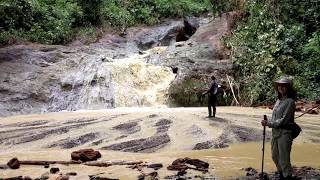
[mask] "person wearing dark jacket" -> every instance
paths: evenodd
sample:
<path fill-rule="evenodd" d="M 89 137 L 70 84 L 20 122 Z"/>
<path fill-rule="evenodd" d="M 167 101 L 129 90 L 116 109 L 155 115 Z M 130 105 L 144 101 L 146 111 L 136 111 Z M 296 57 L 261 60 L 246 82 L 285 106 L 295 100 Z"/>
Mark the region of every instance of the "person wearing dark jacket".
<path fill-rule="evenodd" d="M 278 99 L 275 104 L 273 110 L 272 114 L 272 118 L 270 121 L 266 120 L 261 121 L 262 126 L 267 126 L 272 129 L 271 150 L 272 154 L 272 158 L 275 164 L 280 175 L 281 180 L 293 179 L 292 174 L 293 171 L 290 160 L 290 156 L 293 139 L 292 135 L 292 131 L 290 129 L 286 128 L 289 124 L 294 122 L 295 104 L 295 99 L 296 93 L 293 87 L 293 83 L 291 79 L 287 78 L 283 78 L 275 82 L 275 86 L 278 94 Z"/>
<path fill-rule="evenodd" d="M 208 94 L 208 110 L 209 116 L 208 116 L 209 118 L 214 117 L 215 117 L 216 111 L 216 105 L 218 89 L 218 83 L 217 85 L 215 76 L 212 76 L 211 79 L 212 80 L 208 89 L 205 93 L 202 94 L 204 95 Z"/>

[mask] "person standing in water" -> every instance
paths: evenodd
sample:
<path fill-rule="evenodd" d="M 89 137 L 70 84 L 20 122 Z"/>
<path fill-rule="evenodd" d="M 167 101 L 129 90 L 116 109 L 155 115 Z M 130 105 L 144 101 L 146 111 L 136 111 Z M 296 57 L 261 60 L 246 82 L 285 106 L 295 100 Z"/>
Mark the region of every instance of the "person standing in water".
<path fill-rule="evenodd" d="M 272 129 L 271 150 L 272 154 L 272 158 L 275 164 L 280 175 L 280 180 L 288 180 L 294 179 L 292 176 L 293 171 L 290 160 L 290 156 L 293 139 L 292 135 L 292 131 L 286 128 L 289 124 L 294 122 L 296 92 L 293 88 L 293 83 L 291 79 L 287 78 L 282 78 L 274 83 L 277 91 L 278 98 L 274 106 L 272 114 L 272 118 L 270 121 L 266 120 L 261 121 L 262 126 L 267 126 Z"/>
<path fill-rule="evenodd" d="M 217 99 L 218 87 L 218 83 L 217 85 L 215 76 L 212 76 L 211 79 L 212 80 L 210 84 L 209 89 L 205 92 L 202 94 L 204 95 L 208 94 L 208 110 L 209 116 L 207 117 L 211 118 L 214 118 L 216 113 L 216 105 Z"/>

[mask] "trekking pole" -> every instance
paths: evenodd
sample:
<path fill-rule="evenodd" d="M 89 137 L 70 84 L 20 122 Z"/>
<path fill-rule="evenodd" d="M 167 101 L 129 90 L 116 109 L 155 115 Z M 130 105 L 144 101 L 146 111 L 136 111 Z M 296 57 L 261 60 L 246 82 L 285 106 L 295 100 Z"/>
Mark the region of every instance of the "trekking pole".
<path fill-rule="evenodd" d="M 262 168 L 261 173 L 261 179 L 263 180 L 264 178 L 264 157 L 265 143 L 265 138 L 266 126 L 263 126 L 263 140 L 262 155 L 262 166 L 261 170 Z M 264 120 L 267 120 L 267 116 L 265 114 L 264 116 Z"/>

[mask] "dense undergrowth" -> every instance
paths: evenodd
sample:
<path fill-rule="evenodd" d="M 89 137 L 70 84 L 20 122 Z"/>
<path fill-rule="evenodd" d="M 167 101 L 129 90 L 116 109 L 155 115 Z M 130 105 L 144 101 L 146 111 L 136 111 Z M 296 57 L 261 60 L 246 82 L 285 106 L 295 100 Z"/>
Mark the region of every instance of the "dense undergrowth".
<path fill-rule="evenodd" d="M 272 81 L 282 76 L 291 76 L 294 80 L 294 85 L 298 93 L 298 99 L 315 100 L 320 98 L 320 0 L 314 0 L 301 1 L 283 0 L 278 1 L 272 0 L 247 0 L 243 10 L 247 15 L 243 22 L 239 22 L 237 27 L 234 31 L 232 36 L 226 39 L 226 43 L 232 50 L 232 60 L 237 65 L 238 81 L 241 92 L 241 102 L 243 105 L 266 104 L 274 101 L 274 89 Z"/>
<path fill-rule="evenodd" d="M 211 11 L 213 7 L 210 0 L 92 0 L 88 1 L 84 0 L 1 0 L 0 5 L 0 45 L 13 43 L 19 39 L 48 44 L 64 44 L 69 42 L 77 37 L 82 36 L 95 38 L 97 34 L 97 28 L 111 27 L 123 30 L 127 27 L 137 24 L 146 24 L 150 25 L 158 23 L 162 18 L 173 17 L 183 17 L 189 15 L 197 15 L 206 12 Z"/>

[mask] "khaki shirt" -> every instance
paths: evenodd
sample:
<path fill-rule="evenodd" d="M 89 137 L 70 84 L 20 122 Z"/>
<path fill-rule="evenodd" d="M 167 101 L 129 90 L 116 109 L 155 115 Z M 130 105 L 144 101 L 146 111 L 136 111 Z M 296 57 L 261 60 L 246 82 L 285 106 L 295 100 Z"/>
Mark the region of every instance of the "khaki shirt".
<path fill-rule="evenodd" d="M 287 133 L 291 132 L 290 130 L 282 129 L 280 127 L 294 122 L 295 105 L 295 101 L 293 99 L 289 98 L 284 98 L 286 99 L 278 100 L 277 101 L 273 109 L 272 117 L 271 121 L 268 122 L 268 127 L 273 128 L 272 131 L 272 136 L 275 138 L 281 136 L 282 133 Z"/>

